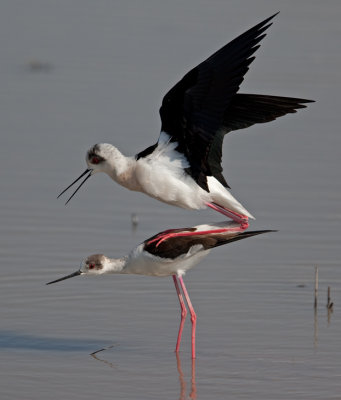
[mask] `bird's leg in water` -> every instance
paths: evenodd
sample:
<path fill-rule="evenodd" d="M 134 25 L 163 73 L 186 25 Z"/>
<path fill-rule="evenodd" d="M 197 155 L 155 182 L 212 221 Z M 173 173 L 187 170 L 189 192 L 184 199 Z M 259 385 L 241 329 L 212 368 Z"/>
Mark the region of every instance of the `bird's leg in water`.
<path fill-rule="evenodd" d="M 172 275 L 174 283 L 177 293 L 178 296 L 181 309 L 181 318 L 179 330 L 177 340 L 175 352 L 178 353 L 179 351 L 182 334 L 183 329 L 187 313 L 187 311 L 183 297 L 180 290 L 179 284 L 178 284 L 176 275 Z"/>
<path fill-rule="evenodd" d="M 196 325 L 197 317 L 193 307 L 189 296 L 184 282 L 182 276 L 179 276 L 178 278 L 184 295 L 186 299 L 191 316 L 192 328 L 192 359 L 196 358 L 195 342 L 196 336 Z"/>

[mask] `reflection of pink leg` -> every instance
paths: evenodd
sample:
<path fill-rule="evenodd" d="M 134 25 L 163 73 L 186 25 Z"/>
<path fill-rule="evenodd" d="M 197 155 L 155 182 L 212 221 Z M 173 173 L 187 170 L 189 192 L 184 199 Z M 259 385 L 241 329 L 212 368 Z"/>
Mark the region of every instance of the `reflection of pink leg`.
<path fill-rule="evenodd" d="M 213 202 L 211 203 L 206 203 L 207 206 L 217 211 L 230 218 L 234 221 L 241 224 L 242 227 L 245 223 L 247 225 L 245 229 L 248 227 L 248 217 L 244 215 L 238 213 L 225 208 Z"/>
<path fill-rule="evenodd" d="M 184 325 L 187 313 L 187 310 L 178 284 L 176 275 L 173 275 L 173 279 L 179 300 L 181 309 L 181 318 L 179 330 L 178 335 L 175 352 L 178 353 L 180 346 L 181 338 Z"/>
<path fill-rule="evenodd" d="M 195 344 L 196 330 L 196 322 L 197 318 L 189 296 L 184 282 L 182 276 L 178 277 L 181 287 L 187 302 L 191 316 L 192 328 L 192 359 L 196 358 Z"/>
<path fill-rule="evenodd" d="M 176 353 L 177 364 L 177 368 L 179 376 L 180 386 L 180 395 L 179 399 L 181 400 L 186 399 L 186 383 L 184 378 L 184 374 L 182 370 L 180 358 L 179 353 Z"/>
<path fill-rule="evenodd" d="M 185 376 L 182 370 L 180 357 L 179 353 L 176 353 L 177 366 L 178 374 L 179 372 L 180 390 L 180 395 L 179 399 L 183 400 L 189 398 L 187 399 L 196 400 L 197 398 L 197 391 L 196 387 L 195 370 L 195 359 L 192 359 L 191 380 L 191 388 L 188 398 L 186 395 L 186 386 Z"/>
<path fill-rule="evenodd" d="M 196 359 L 192 359 L 192 366 L 191 383 L 191 392 L 189 396 L 190 399 L 196 400 L 197 398 L 196 380 L 195 360 Z"/>

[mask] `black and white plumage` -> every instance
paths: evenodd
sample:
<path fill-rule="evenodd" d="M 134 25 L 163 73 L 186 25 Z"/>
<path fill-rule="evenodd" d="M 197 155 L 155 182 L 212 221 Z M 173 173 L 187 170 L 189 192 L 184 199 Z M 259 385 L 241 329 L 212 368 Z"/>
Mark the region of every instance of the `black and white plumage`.
<path fill-rule="evenodd" d="M 174 275 L 181 276 L 183 275 L 209 253 L 214 248 L 232 242 L 264 233 L 273 232 L 270 230 L 250 231 L 240 232 L 238 223 L 225 221 L 207 224 L 203 224 L 188 228 L 172 229 L 161 232 L 147 239 L 136 247 L 125 257 L 117 259 L 111 259 L 103 255 L 94 255 L 89 257 L 81 263 L 80 274 L 93 275 L 111 273 L 145 275 L 162 277 Z M 96 268 L 89 268 L 89 259 L 92 263 L 95 259 Z M 49 283 L 54 283 L 64 279 L 62 278 Z"/>
<path fill-rule="evenodd" d="M 162 232 L 146 240 L 131 251 L 127 256 L 116 259 L 109 258 L 102 254 L 94 254 L 83 260 L 79 270 L 62 278 L 49 282 L 51 284 L 73 277 L 81 275 L 124 274 L 134 274 L 161 277 L 172 276 L 178 296 L 181 308 L 181 320 L 175 352 L 179 351 L 183 326 L 187 312 L 182 292 L 186 300 L 191 314 L 192 326 L 192 357 L 195 358 L 195 343 L 196 315 L 183 280 L 183 275 L 205 257 L 213 248 L 253 236 L 273 231 L 267 230 L 240 232 L 238 223 L 232 222 L 221 222 L 180 229 L 173 229 Z M 182 290 L 181 294 L 180 285 Z"/>
<path fill-rule="evenodd" d="M 232 195 L 228 190 L 229 186 L 222 173 L 222 146 L 225 133 L 249 127 L 254 124 L 268 122 L 304 107 L 312 100 L 294 98 L 252 94 L 238 94 L 239 88 L 259 46 L 260 41 L 265 37 L 265 32 L 272 23 L 273 15 L 236 38 L 189 72 L 165 95 L 160 109 L 161 123 L 161 133 L 158 142 L 133 157 L 126 157 L 114 146 L 105 143 L 97 144 L 88 151 L 86 158 L 88 168 L 83 174 L 61 193 L 62 194 L 86 174 L 85 178 L 70 198 L 68 202 L 87 179 L 96 172 L 106 172 L 114 181 L 131 190 L 143 192 L 152 197 L 166 203 L 188 209 L 202 209 L 208 206 L 230 217 L 237 222 L 244 222 L 253 217 Z"/>

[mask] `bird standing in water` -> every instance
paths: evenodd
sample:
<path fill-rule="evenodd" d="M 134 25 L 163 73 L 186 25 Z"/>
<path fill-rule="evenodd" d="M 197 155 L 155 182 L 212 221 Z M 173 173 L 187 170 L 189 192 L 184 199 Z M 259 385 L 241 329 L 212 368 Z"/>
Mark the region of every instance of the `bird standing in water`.
<path fill-rule="evenodd" d="M 179 351 L 182 333 L 187 313 L 184 296 L 190 312 L 192 325 L 192 356 L 194 360 L 196 353 L 195 345 L 196 331 L 196 315 L 183 279 L 183 275 L 206 256 L 212 248 L 249 237 L 273 231 L 267 230 L 244 232 L 238 232 L 238 224 L 234 222 L 222 222 L 210 224 L 200 225 L 191 228 L 173 229 L 162 232 L 146 240 L 131 251 L 127 256 L 116 259 L 109 258 L 102 254 L 94 254 L 83 260 L 79 270 L 62 278 L 46 283 L 51 284 L 73 277 L 81 275 L 124 274 L 134 274 L 161 277 L 172 276 L 180 304 L 181 310 L 181 318 L 175 352 Z"/>
<path fill-rule="evenodd" d="M 158 142 L 133 157 L 126 157 L 113 145 L 105 143 L 96 144 L 87 151 L 86 160 L 88 167 L 84 173 L 63 191 L 60 196 L 84 176 L 87 175 L 68 200 L 69 201 L 88 178 L 98 172 L 104 172 L 121 185 L 131 190 L 142 192 L 165 203 L 187 209 L 202 209 L 209 207 L 223 214 L 239 224 L 241 232 L 248 227 L 248 218 L 254 218 L 229 191 L 229 187 L 222 173 L 222 147 L 224 136 L 228 132 L 249 127 L 254 124 L 268 122 L 288 113 L 294 113 L 311 101 L 303 99 L 255 94 L 238 94 L 239 87 L 254 58 L 253 54 L 260 47 L 259 43 L 265 36 L 265 32 L 275 14 L 247 31 L 223 47 L 184 76 L 164 97 L 160 108 L 161 124 L 161 131 Z"/>

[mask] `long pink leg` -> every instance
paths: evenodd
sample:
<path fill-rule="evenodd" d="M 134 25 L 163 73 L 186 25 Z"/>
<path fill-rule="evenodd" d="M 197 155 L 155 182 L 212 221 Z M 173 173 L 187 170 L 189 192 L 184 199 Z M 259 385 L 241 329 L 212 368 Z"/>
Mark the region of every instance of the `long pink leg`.
<path fill-rule="evenodd" d="M 232 232 L 238 232 L 243 231 L 249 227 L 248 217 L 230 210 L 224 208 L 215 203 L 206 203 L 207 206 L 219 212 L 241 225 L 240 226 L 229 228 L 225 228 L 203 231 L 194 232 L 190 231 L 180 232 L 171 232 L 174 230 L 167 230 L 158 235 L 153 239 L 147 242 L 149 244 L 157 241 L 156 246 L 157 247 L 164 241 L 172 237 L 193 236 L 198 235 L 202 235 L 215 233 Z"/>
<path fill-rule="evenodd" d="M 193 307 L 189 296 L 184 282 L 182 276 L 178 277 L 182 290 L 186 299 L 191 316 L 192 328 L 192 359 L 196 358 L 195 342 L 196 334 L 196 325 L 197 317 Z"/>
<path fill-rule="evenodd" d="M 181 309 L 181 318 L 179 330 L 177 340 L 175 352 L 178 353 L 179 351 L 182 334 L 187 313 L 187 310 L 178 284 L 176 275 L 172 275 L 174 283 L 177 293 L 178 296 Z"/>
<path fill-rule="evenodd" d="M 151 240 L 147 243 L 149 244 L 154 242 L 157 241 L 156 247 L 157 247 L 164 241 L 172 237 L 177 237 L 192 236 L 209 234 L 216 233 L 220 233 L 244 230 L 239 227 L 235 227 L 233 228 L 225 228 L 212 230 L 193 232 L 185 232 L 167 233 L 167 231 L 163 232 L 154 239 Z"/>
<path fill-rule="evenodd" d="M 241 224 L 242 225 L 247 224 L 248 226 L 248 217 L 244 215 L 238 213 L 225 208 L 217 204 L 212 202 L 213 203 L 206 203 L 207 206 L 217 211 L 230 218 L 234 221 Z"/>
<path fill-rule="evenodd" d="M 213 202 L 211 203 L 206 203 L 207 206 L 215 210 L 232 219 L 232 220 L 237 223 L 241 226 L 230 228 L 226 228 L 211 230 L 195 232 L 172 232 L 172 229 L 165 231 L 158 235 L 153 239 L 148 242 L 148 244 L 156 242 L 156 248 L 164 241 L 172 237 L 189 236 L 201 235 L 214 233 L 233 232 L 238 232 L 243 231 L 249 227 L 248 218 L 247 216 L 238 213 L 227 209 Z"/>

